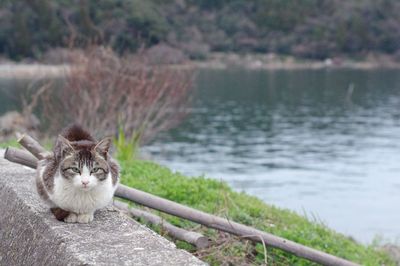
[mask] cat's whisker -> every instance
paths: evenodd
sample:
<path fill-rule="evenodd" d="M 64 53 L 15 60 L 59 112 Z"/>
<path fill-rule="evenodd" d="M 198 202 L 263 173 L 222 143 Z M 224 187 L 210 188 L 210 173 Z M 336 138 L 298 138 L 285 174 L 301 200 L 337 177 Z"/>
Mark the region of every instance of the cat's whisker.
<path fill-rule="evenodd" d="M 111 201 L 117 186 L 119 178 L 119 167 L 116 162 L 108 153 L 111 142 L 109 138 L 104 139 L 98 142 L 86 131 L 77 125 L 71 125 L 64 130 L 58 138 L 53 152 L 55 156 L 47 156 L 38 163 L 36 182 L 39 194 L 52 208 L 56 208 L 70 213 L 71 214 L 63 218 L 66 222 L 79 222 L 86 223 L 93 220 L 93 214 L 96 210 L 105 206 Z"/>

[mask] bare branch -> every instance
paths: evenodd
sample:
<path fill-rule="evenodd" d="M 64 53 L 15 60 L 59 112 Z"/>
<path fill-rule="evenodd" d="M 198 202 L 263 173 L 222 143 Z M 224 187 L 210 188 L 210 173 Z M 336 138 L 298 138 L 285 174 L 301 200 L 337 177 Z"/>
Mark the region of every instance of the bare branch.
<path fill-rule="evenodd" d="M 85 58 L 77 58 L 74 62 L 81 61 L 79 68 L 72 68 L 67 77 L 65 85 L 58 92 L 48 91 L 42 97 L 44 117 L 48 120 L 46 124 L 51 125 L 51 132 L 57 132 L 68 123 L 73 122 L 81 123 L 90 130 L 113 136 L 117 131 L 120 125 L 129 139 L 136 131 L 141 130 L 142 142 L 146 142 L 150 140 L 159 132 L 173 127 L 183 119 L 187 112 L 188 101 L 193 79 L 193 71 L 172 69 L 167 67 L 156 67 L 147 65 L 144 57 L 137 56 L 121 58 L 114 54 L 112 50 L 104 48 L 93 48 L 87 51 Z"/>

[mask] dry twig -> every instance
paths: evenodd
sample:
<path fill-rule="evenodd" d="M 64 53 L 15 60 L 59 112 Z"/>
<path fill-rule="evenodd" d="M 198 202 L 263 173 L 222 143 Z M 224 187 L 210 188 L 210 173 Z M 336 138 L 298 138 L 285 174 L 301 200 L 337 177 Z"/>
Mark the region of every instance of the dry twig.
<path fill-rule="evenodd" d="M 79 57 L 69 61 L 78 62 L 78 66 L 72 68 L 67 75 L 65 85 L 56 91 L 48 90 L 42 97 L 43 113 L 51 132 L 57 132 L 66 124 L 72 122 L 78 122 L 90 130 L 100 132 L 106 135 L 115 135 L 119 126 L 121 126 L 128 138 L 137 131 L 141 131 L 142 143 L 151 140 L 158 132 L 166 130 L 174 126 L 182 120 L 187 113 L 193 78 L 193 70 L 174 69 L 166 67 L 148 66 L 144 57 L 118 57 L 112 50 L 103 48 L 93 48 L 88 50 L 85 57 Z"/>

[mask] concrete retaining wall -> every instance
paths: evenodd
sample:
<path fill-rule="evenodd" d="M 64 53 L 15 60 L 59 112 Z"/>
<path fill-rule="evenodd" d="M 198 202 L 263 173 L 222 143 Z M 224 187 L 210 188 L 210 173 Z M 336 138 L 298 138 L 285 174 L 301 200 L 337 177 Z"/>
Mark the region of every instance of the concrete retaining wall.
<path fill-rule="evenodd" d="M 0 151 L 0 265 L 204 265 L 206 264 L 185 251 L 177 249 L 174 244 L 131 219 L 112 207 L 107 208 L 96 212 L 94 221 L 89 224 L 69 224 L 57 221 L 36 194 L 34 183 L 34 171 L 30 169 L 9 162 L 3 159 L 3 151 Z"/>

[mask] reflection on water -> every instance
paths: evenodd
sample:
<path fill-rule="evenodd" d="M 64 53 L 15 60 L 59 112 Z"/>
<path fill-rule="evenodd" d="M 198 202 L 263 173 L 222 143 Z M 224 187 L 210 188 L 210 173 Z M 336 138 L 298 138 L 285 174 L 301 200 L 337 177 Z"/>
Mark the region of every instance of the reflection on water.
<path fill-rule="evenodd" d="M 201 71 L 197 83 L 197 92 L 191 116 L 177 128 L 166 133 L 144 148 L 156 160 L 176 170 L 192 175 L 204 175 L 225 180 L 238 190 L 243 190 L 277 206 L 286 207 L 318 218 L 330 226 L 363 242 L 370 242 L 377 234 L 393 240 L 400 236 L 400 213 L 398 205 L 400 201 L 400 74 L 398 70 L 364 71 L 347 70 L 256 71 L 228 70 L 214 71 Z"/>

